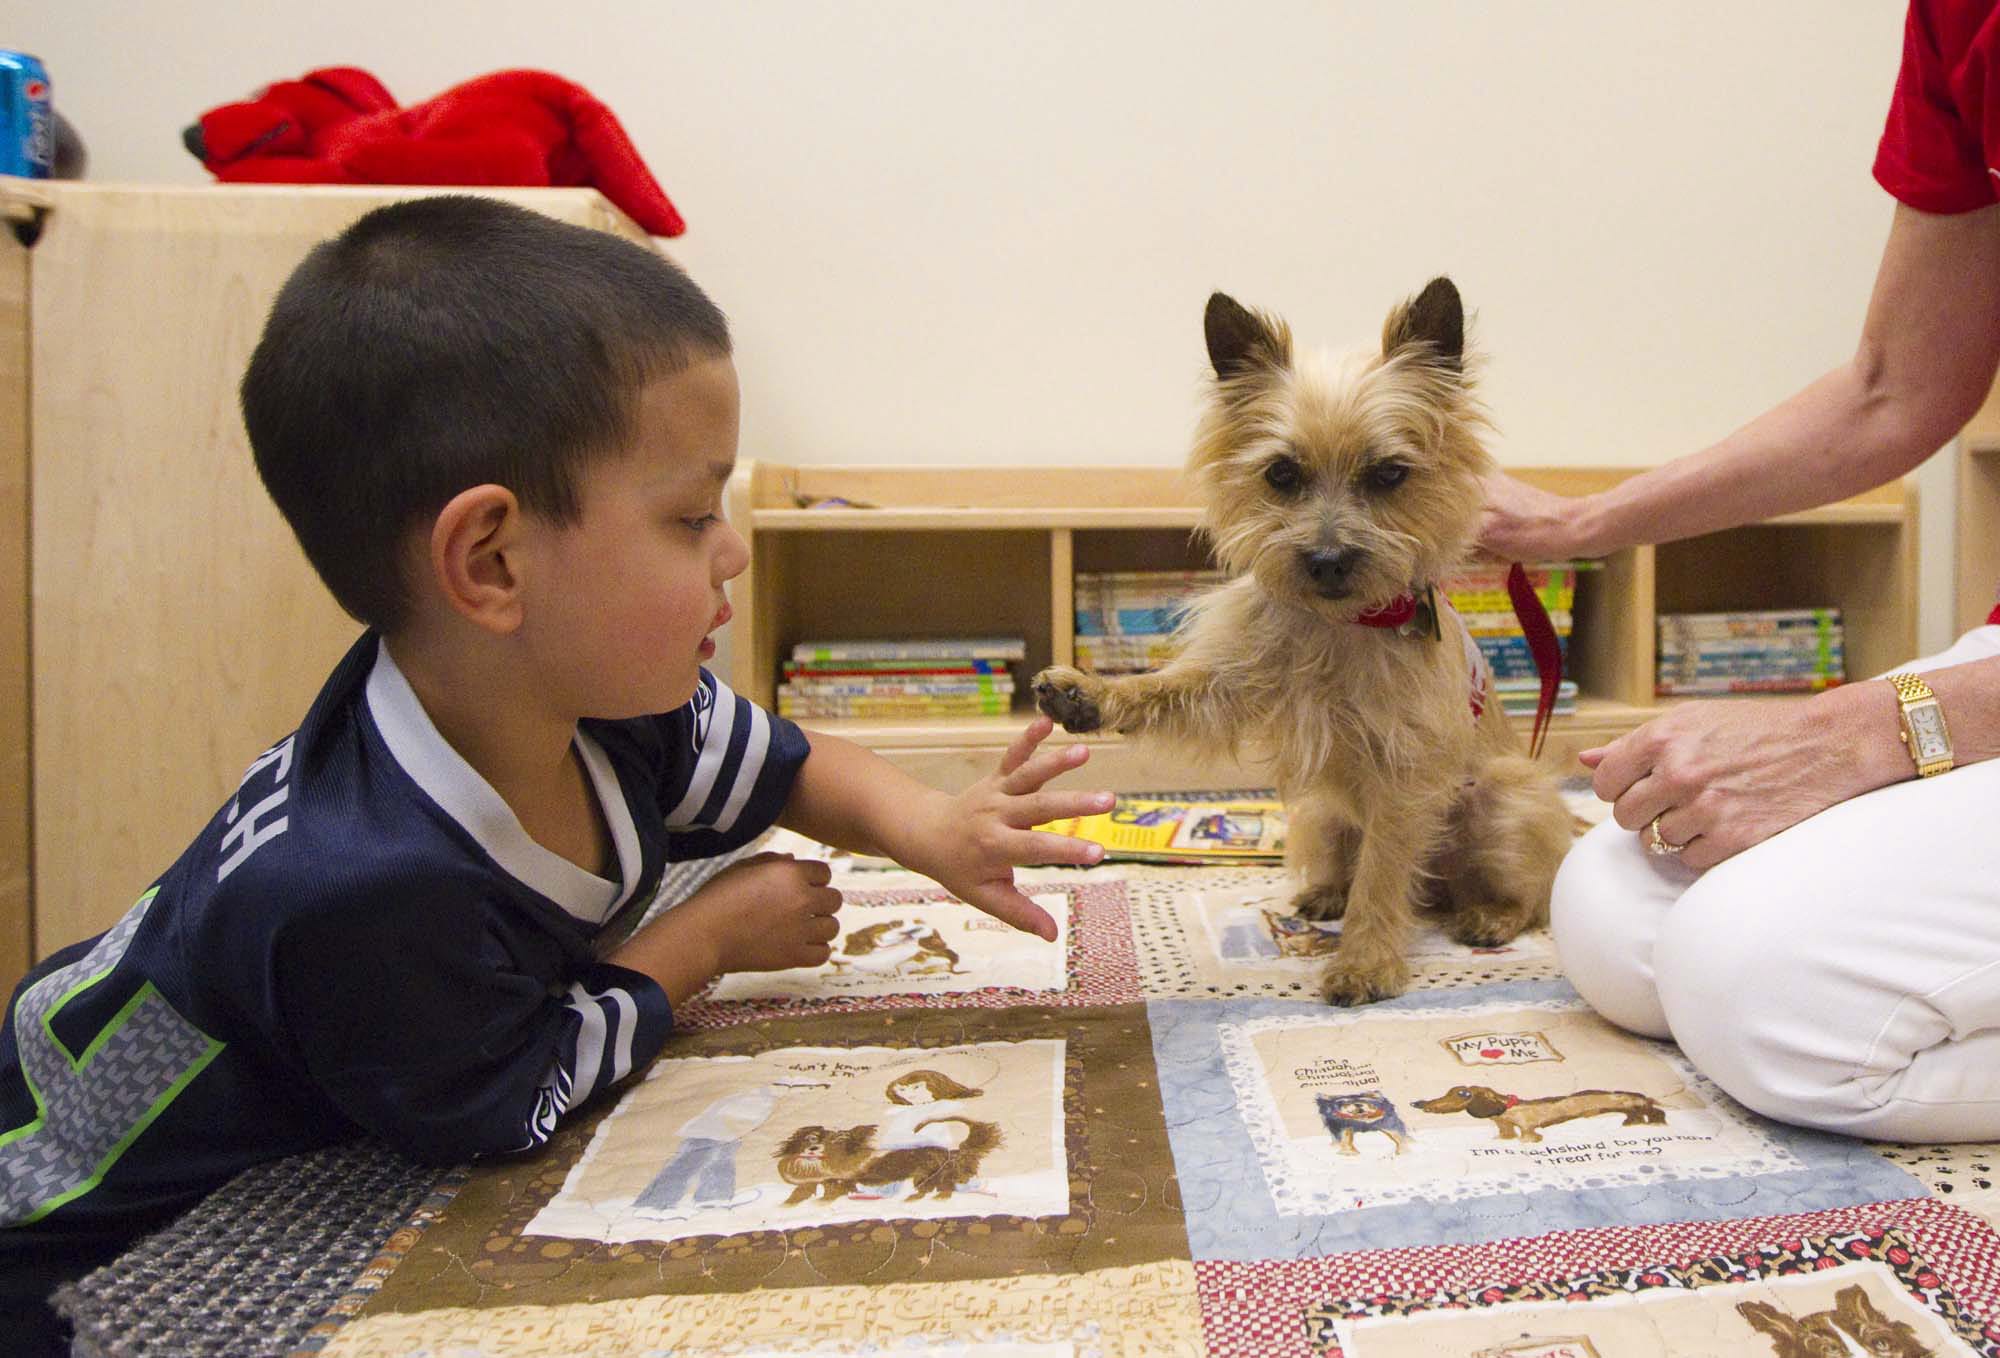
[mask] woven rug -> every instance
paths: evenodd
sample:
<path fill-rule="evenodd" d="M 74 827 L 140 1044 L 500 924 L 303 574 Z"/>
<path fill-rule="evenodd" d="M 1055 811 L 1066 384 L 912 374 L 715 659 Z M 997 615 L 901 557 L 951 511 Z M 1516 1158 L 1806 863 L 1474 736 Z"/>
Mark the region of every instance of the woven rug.
<path fill-rule="evenodd" d="M 243 1177 L 170 1232 L 208 1260 L 208 1276 L 137 1288 L 137 1261 L 177 1257 L 158 1237 L 70 1295 L 89 1352 L 373 1355 L 984 1355 L 1241 1354 L 1543 1358 L 1824 1353 L 2000 1355 L 2000 1253 L 1992 1147 L 1888 1148 L 1781 1127 L 1739 1108 L 1664 1045 L 1603 1025 L 1561 980 L 1545 934 L 1479 951 L 1424 935 L 1410 994 L 1356 1011 L 1328 1010 L 1310 992 L 1326 932 L 1285 919 L 1286 883 L 1268 868 L 1113 867 L 1023 874 L 1064 930 L 1055 948 L 992 925 L 918 877 L 835 859 L 843 893 L 841 966 L 727 979 L 685 1010 L 683 1031 L 647 1073 L 566 1124 L 540 1153 L 433 1176 L 367 1146 Z M 1464 1091 L 1491 1089 L 1519 1111 L 1507 1122 L 1473 1115 Z M 380 1248 L 337 1294 L 327 1280 L 371 1233 Z M 734 1140 L 709 1134 L 727 1109 Z M 348 1245 L 320 1249 L 337 1222 Z"/>

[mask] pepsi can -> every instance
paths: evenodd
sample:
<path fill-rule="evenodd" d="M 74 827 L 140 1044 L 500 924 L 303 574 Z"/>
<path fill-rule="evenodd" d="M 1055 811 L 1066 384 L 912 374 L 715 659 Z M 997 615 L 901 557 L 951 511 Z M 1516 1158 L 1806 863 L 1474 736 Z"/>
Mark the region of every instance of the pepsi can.
<path fill-rule="evenodd" d="M 50 85 L 45 68 L 36 56 L 0 48 L 0 175 L 39 178 L 49 178 L 54 156 L 54 138 Z"/>

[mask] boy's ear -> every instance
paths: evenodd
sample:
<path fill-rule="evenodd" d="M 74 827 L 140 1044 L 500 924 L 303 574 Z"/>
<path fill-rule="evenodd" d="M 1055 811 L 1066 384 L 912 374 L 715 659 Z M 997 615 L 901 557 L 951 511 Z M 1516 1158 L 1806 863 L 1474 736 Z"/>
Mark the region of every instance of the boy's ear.
<path fill-rule="evenodd" d="M 430 534 L 429 561 L 434 580 L 453 611 L 497 635 L 511 635 L 523 618 L 515 551 L 519 543 L 524 514 L 513 492 L 495 484 L 482 484 L 458 493 L 437 515 Z"/>

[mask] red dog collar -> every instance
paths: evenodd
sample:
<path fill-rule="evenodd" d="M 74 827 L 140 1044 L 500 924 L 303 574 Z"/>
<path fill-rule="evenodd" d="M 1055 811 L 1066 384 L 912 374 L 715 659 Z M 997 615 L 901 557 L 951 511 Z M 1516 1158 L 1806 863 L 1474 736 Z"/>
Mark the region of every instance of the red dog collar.
<path fill-rule="evenodd" d="M 1360 625 L 1381 628 L 1397 628 L 1407 623 L 1416 615 L 1417 603 L 1415 594 L 1406 592 L 1382 604 L 1365 609 L 1353 619 Z"/>
<path fill-rule="evenodd" d="M 1529 758 L 1538 758 L 1549 727 L 1562 674 L 1562 656 L 1559 642 L 1546 611 L 1520 563 L 1511 564 L 1506 582 L 1510 600 L 1522 628 L 1540 679 L 1540 691 L 1529 743 Z M 1408 591 L 1378 605 L 1363 610 L 1353 620 L 1363 626 L 1402 629 L 1419 616 L 1420 606 L 1416 593 Z M 1473 709 L 1476 716 L 1483 706 L 1484 688 L 1483 675 L 1476 674 Z M 1436 614 L 1437 604 L 1433 604 L 1428 630 L 1435 639 L 1439 634 Z M 1988 620 L 2000 622 L 2000 605 Z M 1434 593 L 1426 588 L 1427 599 Z"/>

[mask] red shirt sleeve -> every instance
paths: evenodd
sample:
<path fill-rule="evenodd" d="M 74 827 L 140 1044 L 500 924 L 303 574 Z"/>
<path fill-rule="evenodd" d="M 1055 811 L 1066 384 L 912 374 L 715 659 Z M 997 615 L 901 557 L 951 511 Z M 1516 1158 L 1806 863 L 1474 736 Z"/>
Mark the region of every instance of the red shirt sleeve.
<path fill-rule="evenodd" d="M 1997 38 L 1992 0 L 1912 0 L 1906 20 L 1903 59 L 1874 166 L 1875 179 L 1900 201 L 1923 212 L 1946 214 L 1970 211 L 2000 201 L 1995 189 L 2000 183 L 1989 170 L 1988 129 L 2000 130 L 2000 107 L 1987 99 L 1986 63 Z"/>

